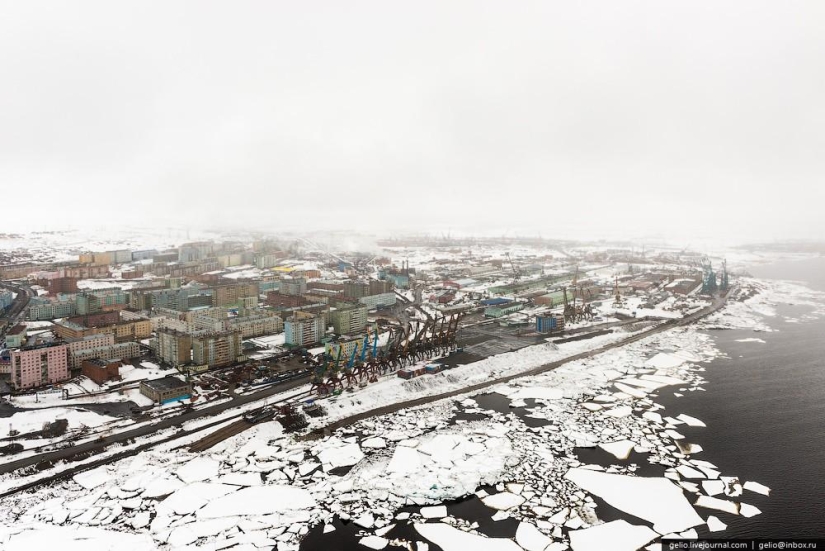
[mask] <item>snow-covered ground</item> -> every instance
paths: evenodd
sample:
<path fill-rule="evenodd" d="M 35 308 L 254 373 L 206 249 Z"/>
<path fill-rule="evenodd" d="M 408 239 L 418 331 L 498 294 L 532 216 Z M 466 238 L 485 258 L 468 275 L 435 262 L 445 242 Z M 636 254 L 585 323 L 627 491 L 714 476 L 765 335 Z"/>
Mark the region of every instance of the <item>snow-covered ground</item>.
<path fill-rule="evenodd" d="M 744 481 L 721 471 L 679 432 L 687 426 L 703 429 L 703 421 L 656 404 L 658 392 L 682 393 L 702 391 L 704 364 L 720 354 L 702 327 L 737 327 L 764 330 L 777 302 L 790 300 L 815 306 L 810 316 L 825 316 L 825 298 L 800 286 L 751 281 L 761 292 L 742 302 L 735 302 L 700 325 L 673 329 L 587 359 L 570 362 L 550 372 L 522 378 L 488 389 L 526 411 L 540 426 L 528 426 L 520 416 L 482 409 L 469 394 L 362 421 L 314 441 L 284 435 L 278 422 L 263 423 L 198 455 L 177 448 L 181 443 L 166 444 L 29 493 L 5 498 L 0 514 L 0 547 L 14 549 L 36 546 L 47 536 L 59 539 L 70 549 L 90 543 L 139 549 L 196 547 L 200 549 L 297 549 L 303 536 L 313 527 L 332 532 L 335 517 L 354 522 L 364 548 L 383 549 L 392 543 L 408 549 L 426 549 L 431 542 L 446 550 L 545 551 L 604 549 L 638 549 L 663 536 L 695 537 L 699 526 L 715 531 L 725 530 L 718 511 L 747 517 L 760 513 L 749 501 L 771 491 L 756 481 Z M 390 378 L 328 404 L 327 422 L 400 400 L 443 392 L 507 374 L 514 374 L 612 341 L 627 333 L 558 345 L 542 344 L 410 381 Z M 443 501 L 474 494 L 479 497 L 493 520 L 512 518 L 520 523 L 515 538 L 488 538 L 468 520 L 448 516 Z M 621 464 L 605 467 L 580 462 L 574 449 L 598 446 L 620 459 L 635 451 L 664 469 L 663 477 L 636 477 L 634 465 Z M 636 520 L 601 523 L 594 495 Z M 411 541 L 392 541 L 392 527 L 403 524 L 415 528 Z M 457 412 L 482 415 L 477 421 L 452 421 Z"/>

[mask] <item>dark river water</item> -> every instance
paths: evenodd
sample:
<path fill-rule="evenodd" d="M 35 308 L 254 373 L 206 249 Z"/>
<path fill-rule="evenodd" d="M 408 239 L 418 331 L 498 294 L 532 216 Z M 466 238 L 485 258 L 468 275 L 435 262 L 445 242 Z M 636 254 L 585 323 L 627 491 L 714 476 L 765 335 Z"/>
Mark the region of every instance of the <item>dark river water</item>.
<path fill-rule="evenodd" d="M 777 316 L 766 321 L 774 331 L 717 330 L 708 332 L 724 356 L 706 365 L 704 391 L 689 392 L 680 398 L 673 396 L 672 387 L 661 390 L 656 402 L 666 407 L 664 415 L 688 414 L 705 421 L 707 428 L 679 426 L 678 431 L 686 435 L 687 441 L 700 444 L 705 450 L 694 457 L 714 463 L 724 476 L 738 476 L 743 483 L 750 479 L 772 488 L 770 497 L 748 491 L 733 500 L 746 502 L 759 508 L 763 514 L 748 518 L 700 508 L 696 509 L 704 519 L 713 514 L 729 526 L 725 532 L 710 534 L 706 527 L 696 529 L 701 537 L 744 538 L 825 537 L 825 319 L 807 320 L 796 323 L 787 322 L 786 318 L 798 319 L 812 310 L 809 306 L 793 304 L 791 297 L 787 303 L 777 306 Z M 825 258 L 748 268 L 756 278 L 799 281 L 816 290 L 825 292 Z M 491 511 L 473 497 L 447 504 L 450 515 L 480 522 L 479 531 L 490 536 L 512 537 L 517 526 L 515 521 L 493 523 L 489 521 Z M 357 530 L 352 524 L 336 521 L 337 531 L 324 535 L 320 526 L 312 530 L 301 546 L 302 551 L 365 549 L 358 545 Z M 623 518 L 634 524 L 646 524 L 613 508 L 597 498 L 599 518 L 606 521 Z M 634 453 L 627 462 L 639 465 L 638 476 L 662 476 L 663 467 L 647 463 L 644 456 Z M 577 450 L 581 461 L 610 465 L 618 461 L 599 449 Z M 476 398 L 483 408 L 506 412 L 508 401 L 495 395 L 481 395 Z M 400 524 L 386 536 L 420 540 L 410 525 Z M 765 343 L 736 341 L 754 337 L 762 339 Z"/>
<path fill-rule="evenodd" d="M 675 398 L 670 392 L 662 391 L 658 401 L 670 413 L 686 413 L 705 421 L 707 428 L 680 427 L 691 442 L 700 443 L 705 450 L 696 457 L 715 463 L 724 475 L 760 482 L 772 488 L 769 498 L 747 491 L 740 499 L 761 509 L 762 514 L 749 519 L 714 512 L 729 528 L 723 533 L 725 537 L 825 537 L 825 319 L 792 323 L 785 322 L 785 316 L 796 319 L 812 309 L 807 306 L 784 304 L 777 308 L 778 315 L 767 322 L 775 332 L 732 331 L 710 331 L 718 348 L 729 358 L 720 358 L 707 365 L 705 391 L 688 393 L 684 398 Z M 825 291 L 825 257 L 811 260 L 748 268 L 756 278 L 802 281 L 815 290 Z M 736 341 L 752 337 L 762 338 L 766 344 Z"/>

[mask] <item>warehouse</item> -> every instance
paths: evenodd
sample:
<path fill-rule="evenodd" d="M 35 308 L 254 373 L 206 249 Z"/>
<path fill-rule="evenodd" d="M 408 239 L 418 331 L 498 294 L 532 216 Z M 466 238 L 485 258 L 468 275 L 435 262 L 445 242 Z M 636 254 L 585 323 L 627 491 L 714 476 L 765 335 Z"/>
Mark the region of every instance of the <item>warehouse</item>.
<path fill-rule="evenodd" d="M 518 302 L 513 302 L 503 305 L 490 306 L 484 310 L 484 316 L 488 318 L 497 318 L 517 312 L 524 308 L 524 303 Z"/>
<path fill-rule="evenodd" d="M 187 399 L 191 396 L 192 390 L 191 384 L 176 377 L 172 376 L 168 376 L 158 379 L 150 380 L 141 382 L 140 387 L 140 392 L 154 402 L 162 404 L 168 403 L 174 401 Z"/>

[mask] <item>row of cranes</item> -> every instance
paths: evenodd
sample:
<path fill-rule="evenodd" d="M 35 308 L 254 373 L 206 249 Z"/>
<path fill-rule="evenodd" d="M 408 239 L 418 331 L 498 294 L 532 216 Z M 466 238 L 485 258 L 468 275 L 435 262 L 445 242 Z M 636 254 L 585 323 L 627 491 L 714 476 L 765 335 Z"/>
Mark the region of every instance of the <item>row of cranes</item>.
<path fill-rule="evenodd" d="M 368 332 L 362 341 L 357 342 L 346 360 L 343 346 L 338 346 L 335 357 L 326 352 L 310 360 L 312 373 L 311 378 L 311 392 L 320 396 L 340 394 L 343 390 L 365 385 L 370 382 L 376 382 L 379 376 L 433 356 L 445 355 L 455 349 L 458 326 L 462 314 L 454 314 L 449 317 L 443 316 L 437 319 L 427 319 L 422 326 L 417 320 L 414 330 L 411 322 L 405 327 L 392 327 L 386 344 L 379 347 L 379 331 Z"/>
<path fill-rule="evenodd" d="M 720 275 L 720 281 L 717 283 L 717 275 L 714 271 L 710 259 L 707 257 L 703 257 L 701 263 L 703 271 L 702 288 L 702 293 L 708 294 L 712 294 L 718 290 L 727 291 L 729 288 L 729 278 L 726 264 L 726 260 L 722 260 L 722 271 Z"/>
<path fill-rule="evenodd" d="M 585 292 L 583 286 L 578 285 L 578 266 L 576 266 L 575 272 L 571 284 L 573 288 L 573 303 L 569 303 L 567 295 L 567 286 L 562 287 L 563 295 L 564 309 L 563 314 L 565 323 L 574 323 L 586 320 L 592 320 L 595 316 L 591 304 L 585 302 L 584 296 Z M 580 298 L 581 304 L 575 302 Z"/>

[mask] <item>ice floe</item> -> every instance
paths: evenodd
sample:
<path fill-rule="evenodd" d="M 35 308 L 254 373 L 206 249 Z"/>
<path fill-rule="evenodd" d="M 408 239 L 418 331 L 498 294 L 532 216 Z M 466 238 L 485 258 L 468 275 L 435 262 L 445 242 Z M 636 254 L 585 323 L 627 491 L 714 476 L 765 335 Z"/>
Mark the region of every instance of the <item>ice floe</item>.
<path fill-rule="evenodd" d="M 681 531 L 704 523 L 684 496 L 681 490 L 666 478 L 633 477 L 625 475 L 602 473 L 574 467 L 567 473 L 566 477 L 585 490 L 604 499 L 607 503 L 623 511 L 652 523 L 654 530 L 662 534 Z"/>
<path fill-rule="evenodd" d="M 470 548 L 474 551 L 522 551 L 520 546 L 510 539 L 506 538 L 488 538 L 483 536 L 462 531 L 443 523 L 414 524 L 416 531 L 423 537 L 441 547 L 443 551 L 466 551 Z"/>
<path fill-rule="evenodd" d="M 738 515 L 739 513 L 739 506 L 737 503 L 713 497 L 705 496 L 699 496 L 695 503 L 696 506 L 727 512 L 731 514 Z"/>
<path fill-rule="evenodd" d="M 315 506 L 315 501 L 307 490 L 290 486 L 276 485 L 269 485 L 257 487 L 247 487 L 209 502 L 204 508 L 197 511 L 197 518 L 216 518 L 229 516 L 250 515 L 263 515 L 309 508 Z"/>
<path fill-rule="evenodd" d="M 623 520 L 617 520 L 582 530 L 570 531 L 571 548 L 575 551 L 603 551 L 609 549 L 613 551 L 636 551 L 657 537 L 658 533 L 645 526 L 632 525 Z"/>

